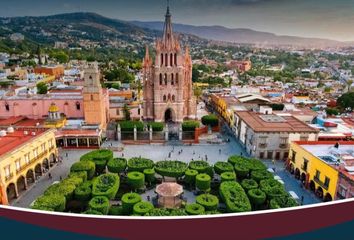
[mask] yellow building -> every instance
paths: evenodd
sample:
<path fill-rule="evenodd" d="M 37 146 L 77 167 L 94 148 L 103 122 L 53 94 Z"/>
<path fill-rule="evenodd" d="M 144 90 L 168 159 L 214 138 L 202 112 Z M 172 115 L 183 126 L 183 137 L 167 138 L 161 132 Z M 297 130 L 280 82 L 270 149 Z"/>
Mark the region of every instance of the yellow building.
<path fill-rule="evenodd" d="M 54 103 L 52 103 L 48 111 L 48 117 L 44 123 L 45 127 L 50 128 L 61 128 L 65 126 L 66 121 L 66 117 L 62 114 L 59 111 L 59 107 Z"/>
<path fill-rule="evenodd" d="M 14 130 L 11 126 L 6 130 L 0 130 L 0 189 L 3 189 L 1 193 L 1 203 L 6 204 L 16 198 L 40 177 L 52 167 L 56 161 L 57 157 L 57 151 L 54 130 L 49 129 L 18 129 Z"/>
<path fill-rule="evenodd" d="M 288 165 L 288 170 L 304 183 L 304 185 L 314 192 L 315 192 L 317 196 L 321 198 L 325 201 L 330 201 L 335 198 L 337 190 L 337 184 L 339 176 L 339 170 L 341 166 L 346 164 L 345 162 L 354 147 L 354 142 L 342 142 L 338 143 L 336 142 L 320 141 L 302 142 L 300 141 L 291 143 L 289 157 L 287 165 Z"/>

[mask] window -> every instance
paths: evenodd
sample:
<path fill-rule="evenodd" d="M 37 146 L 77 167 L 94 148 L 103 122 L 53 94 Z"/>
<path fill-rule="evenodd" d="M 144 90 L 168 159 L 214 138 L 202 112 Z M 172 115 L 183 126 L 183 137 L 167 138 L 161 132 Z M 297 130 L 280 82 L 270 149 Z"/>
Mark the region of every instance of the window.
<path fill-rule="evenodd" d="M 320 171 L 318 170 L 316 170 L 315 178 L 318 179 L 320 178 Z"/>
<path fill-rule="evenodd" d="M 34 149 L 33 152 L 34 158 L 37 158 L 38 154 L 38 148 Z"/>
<path fill-rule="evenodd" d="M 164 77 L 164 82 L 166 86 L 167 84 L 167 74 L 165 74 Z"/>
<path fill-rule="evenodd" d="M 10 111 L 10 108 L 8 103 L 5 103 L 5 107 L 6 111 Z"/>
<path fill-rule="evenodd" d="M 171 77 L 171 85 L 174 85 L 174 74 L 172 72 Z"/>
<path fill-rule="evenodd" d="M 10 165 L 6 165 L 8 166 L 4 167 L 5 177 L 9 177 L 11 173 L 10 172 Z"/>
<path fill-rule="evenodd" d="M 178 86 L 178 81 L 179 81 L 178 77 L 178 73 L 176 73 L 176 83 Z"/>
<path fill-rule="evenodd" d="M 94 100 L 94 96 L 92 94 L 90 96 L 92 102 Z"/>
<path fill-rule="evenodd" d="M 306 135 L 300 135 L 300 141 L 308 141 L 308 136 Z"/>
<path fill-rule="evenodd" d="M 302 168 L 304 171 L 307 171 L 308 165 L 308 160 L 306 159 L 304 159 L 304 162 Z"/>
<path fill-rule="evenodd" d="M 160 84 L 161 86 L 163 81 L 162 80 L 162 74 L 160 73 L 159 78 Z"/>
<path fill-rule="evenodd" d="M 164 56 L 161 52 L 161 66 L 163 66 L 164 58 Z"/>
<path fill-rule="evenodd" d="M 171 94 L 168 94 L 168 99 L 170 102 L 171 98 Z"/>
<path fill-rule="evenodd" d="M 165 57 L 165 65 L 167 68 L 168 64 L 168 54 L 166 52 Z"/>
<path fill-rule="evenodd" d="M 163 101 L 166 102 L 167 99 L 165 94 L 163 97 Z"/>
<path fill-rule="evenodd" d="M 175 95 L 172 95 L 172 101 L 175 102 Z"/>
<path fill-rule="evenodd" d="M 142 114 L 141 113 L 141 109 L 139 107 L 138 109 L 138 115 Z"/>
<path fill-rule="evenodd" d="M 28 153 L 24 155 L 26 165 L 27 164 L 29 164 L 30 160 L 30 154 Z"/>
<path fill-rule="evenodd" d="M 48 143 L 50 149 L 52 146 L 52 141 L 51 139 Z"/>
<path fill-rule="evenodd" d="M 81 106 L 79 102 L 76 102 L 76 109 L 79 110 L 81 109 Z"/>
<path fill-rule="evenodd" d="M 20 164 L 20 159 L 17 159 L 15 162 L 16 167 L 16 171 L 19 171 L 21 167 Z"/>
<path fill-rule="evenodd" d="M 293 149 L 292 151 L 292 157 L 291 159 L 294 163 L 296 158 L 296 153 Z"/>
<path fill-rule="evenodd" d="M 264 152 L 260 152 L 259 158 L 262 159 L 264 158 Z"/>
<path fill-rule="evenodd" d="M 272 159 L 273 157 L 273 151 L 268 151 L 267 153 L 267 157 L 268 159 Z"/>
<path fill-rule="evenodd" d="M 119 117 L 120 113 L 120 109 L 116 109 L 116 115 L 118 115 Z"/>
<path fill-rule="evenodd" d="M 325 186 L 327 189 L 329 187 L 330 179 L 327 177 L 325 177 L 324 187 Z"/>
<path fill-rule="evenodd" d="M 177 54 L 174 54 L 174 63 L 176 67 L 177 65 Z"/>
<path fill-rule="evenodd" d="M 173 54 L 171 52 L 170 57 L 170 66 L 173 66 Z"/>
<path fill-rule="evenodd" d="M 45 143 L 41 144 L 42 153 L 43 152 L 46 150 L 46 144 Z"/>

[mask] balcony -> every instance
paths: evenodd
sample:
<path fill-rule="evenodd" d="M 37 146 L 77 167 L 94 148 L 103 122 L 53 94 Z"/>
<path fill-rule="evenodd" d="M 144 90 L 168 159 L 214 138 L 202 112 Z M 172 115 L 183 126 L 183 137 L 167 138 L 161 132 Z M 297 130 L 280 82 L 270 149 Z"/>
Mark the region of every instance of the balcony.
<path fill-rule="evenodd" d="M 319 178 L 315 177 L 314 177 L 314 181 L 318 184 L 323 188 L 326 190 L 328 190 L 328 185 L 325 185 Z"/>
<path fill-rule="evenodd" d="M 13 173 L 8 174 L 10 175 L 5 176 L 5 181 L 7 182 L 12 179 L 13 175 Z"/>
<path fill-rule="evenodd" d="M 309 166 L 302 164 L 301 167 L 302 170 L 306 172 L 307 172 L 307 167 Z"/>
<path fill-rule="evenodd" d="M 47 150 L 43 152 L 38 155 L 36 156 L 38 157 L 33 158 L 27 163 L 23 164 L 25 165 L 20 166 L 20 168 L 16 170 L 16 172 L 17 174 L 22 172 L 25 168 L 26 170 L 28 166 L 30 166 L 38 160 L 44 157 L 48 152 Z"/>
<path fill-rule="evenodd" d="M 259 146 L 259 148 L 266 148 L 267 146 L 267 144 L 265 143 L 261 143 L 257 146 Z"/>
<path fill-rule="evenodd" d="M 288 144 L 280 144 L 279 147 L 280 148 L 284 149 L 288 148 Z"/>

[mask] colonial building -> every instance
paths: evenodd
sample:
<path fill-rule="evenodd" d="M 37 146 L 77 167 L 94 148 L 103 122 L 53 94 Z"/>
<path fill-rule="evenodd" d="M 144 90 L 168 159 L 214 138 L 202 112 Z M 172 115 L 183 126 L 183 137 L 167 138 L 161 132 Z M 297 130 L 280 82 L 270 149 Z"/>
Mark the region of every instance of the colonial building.
<path fill-rule="evenodd" d="M 171 15 L 168 7 L 166 12 L 162 39 L 157 39 L 155 49 L 156 53 L 154 62 L 150 56 L 148 48 L 146 48 L 146 53 L 143 64 L 144 110 L 143 115 L 145 120 L 154 120 L 160 122 L 166 121 L 181 122 L 186 118 L 196 119 L 196 100 L 193 95 L 192 82 L 192 62 L 188 47 L 183 51 L 177 38 L 172 31 Z"/>

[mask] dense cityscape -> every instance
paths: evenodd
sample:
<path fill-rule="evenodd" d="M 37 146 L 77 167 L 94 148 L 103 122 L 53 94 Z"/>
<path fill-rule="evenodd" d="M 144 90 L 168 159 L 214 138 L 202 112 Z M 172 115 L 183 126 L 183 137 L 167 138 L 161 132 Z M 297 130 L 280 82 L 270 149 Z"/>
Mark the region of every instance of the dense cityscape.
<path fill-rule="evenodd" d="M 153 25 L 115 20 L 93 13 L 72 13 L 41 17 L 1 17 L 0 24 L 0 204 L 40 210 L 84 214 L 128 216 L 174 216 L 231 213 L 291 207 L 352 198 L 354 193 L 354 44 L 347 42 L 315 40 L 310 44 L 240 43 L 206 39 L 190 33 L 174 31 L 171 8 L 167 7 L 164 22 L 159 30 Z"/>

